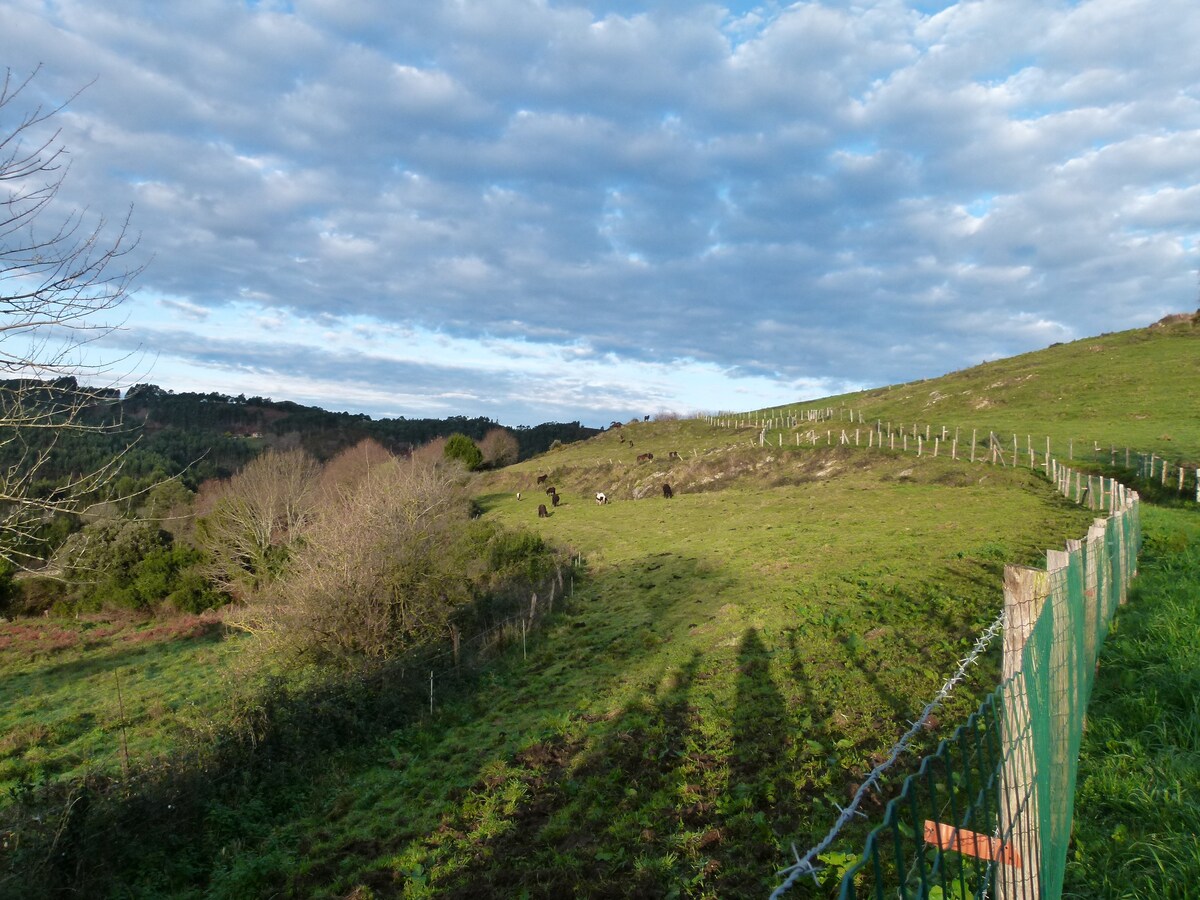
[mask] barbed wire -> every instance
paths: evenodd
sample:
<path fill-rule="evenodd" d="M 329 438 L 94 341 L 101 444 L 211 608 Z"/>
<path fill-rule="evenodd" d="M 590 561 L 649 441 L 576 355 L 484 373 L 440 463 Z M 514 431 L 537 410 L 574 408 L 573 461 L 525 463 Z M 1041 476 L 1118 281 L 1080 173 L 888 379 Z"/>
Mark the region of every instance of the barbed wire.
<path fill-rule="evenodd" d="M 813 863 L 833 842 L 841 831 L 856 815 L 866 817 L 857 809 L 869 791 L 876 789 L 880 778 L 907 750 L 912 739 L 924 729 L 931 715 L 950 695 L 958 684 L 965 679 L 968 669 L 973 666 L 1004 628 L 1005 615 L 1001 613 L 979 636 L 969 654 L 959 662 L 958 669 L 926 705 L 918 718 L 910 723 L 910 727 L 892 748 L 887 758 L 873 769 L 857 790 L 846 808 L 839 807 L 840 815 L 824 838 L 802 857 L 793 843 L 792 850 L 796 862 L 776 873 L 787 878 L 769 895 L 773 900 L 777 900 L 801 878 L 810 875 L 816 880 L 816 873 L 821 870 Z"/>

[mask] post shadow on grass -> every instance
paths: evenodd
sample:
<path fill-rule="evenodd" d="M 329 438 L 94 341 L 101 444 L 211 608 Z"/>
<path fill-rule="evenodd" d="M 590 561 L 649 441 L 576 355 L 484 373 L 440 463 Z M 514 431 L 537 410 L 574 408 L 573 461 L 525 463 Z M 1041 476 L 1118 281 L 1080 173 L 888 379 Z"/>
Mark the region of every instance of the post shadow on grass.
<path fill-rule="evenodd" d="M 639 806 L 676 788 L 683 747 L 694 723 L 689 697 L 704 656 L 695 650 L 662 691 L 654 681 L 616 716 L 588 718 L 596 735 L 577 737 L 570 745 L 559 734 L 531 745 L 517 754 L 514 761 L 528 770 L 521 778 L 527 789 L 502 831 L 470 846 L 471 865 L 452 869 L 450 878 L 435 886 L 439 897 L 456 898 L 527 895 L 531 897 L 590 896 L 666 896 L 674 885 L 665 874 L 635 867 L 634 856 L 653 848 L 668 852 L 670 835 L 657 833 L 658 824 L 638 825 L 633 833 L 625 833 L 629 819 L 663 813 L 649 810 L 640 815 Z M 470 832 L 469 816 L 459 811 L 463 819 L 444 819 L 442 832 Z M 711 806 L 700 802 L 681 815 L 709 816 Z M 564 820 L 563 809 L 575 803 L 580 813 Z M 580 753 L 587 753 L 585 762 L 577 764 Z"/>
<path fill-rule="evenodd" d="M 736 858 L 724 858 L 718 888 L 722 895 L 747 896 L 764 894 L 769 879 L 779 862 L 779 841 L 794 832 L 803 801 L 790 775 L 795 757 L 796 725 L 772 674 L 772 655 L 753 626 L 745 631 L 739 644 L 734 704 L 731 713 L 732 752 L 730 757 L 728 794 L 737 803 L 724 817 L 723 825 Z"/>

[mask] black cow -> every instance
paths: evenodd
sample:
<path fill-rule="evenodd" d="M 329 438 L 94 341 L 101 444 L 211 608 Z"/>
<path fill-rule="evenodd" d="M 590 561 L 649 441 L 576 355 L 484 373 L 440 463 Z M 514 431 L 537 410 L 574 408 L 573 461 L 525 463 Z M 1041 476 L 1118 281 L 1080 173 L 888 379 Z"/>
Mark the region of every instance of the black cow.
<path fill-rule="evenodd" d="M 637 457 L 637 462 L 653 461 L 654 457 L 652 452 L 646 452 L 648 453 L 639 454 Z"/>
<path fill-rule="evenodd" d="M 535 482 L 539 485 L 546 482 L 548 478 L 548 474 L 541 474 L 537 476 L 537 481 Z"/>
<path fill-rule="evenodd" d="M 664 483 L 662 486 L 662 491 L 664 499 L 671 499 L 673 496 L 673 490 L 669 484 L 670 483 Z"/>
<path fill-rule="evenodd" d="M 539 504 L 538 509 L 538 518 L 546 518 L 550 515 L 545 504 Z"/>
<path fill-rule="evenodd" d="M 560 502 L 560 496 L 556 493 L 551 495 L 552 499 L 552 506 L 557 507 Z"/>
<path fill-rule="evenodd" d="M 546 488 L 545 493 L 548 495 L 556 495 L 556 486 L 550 486 Z"/>

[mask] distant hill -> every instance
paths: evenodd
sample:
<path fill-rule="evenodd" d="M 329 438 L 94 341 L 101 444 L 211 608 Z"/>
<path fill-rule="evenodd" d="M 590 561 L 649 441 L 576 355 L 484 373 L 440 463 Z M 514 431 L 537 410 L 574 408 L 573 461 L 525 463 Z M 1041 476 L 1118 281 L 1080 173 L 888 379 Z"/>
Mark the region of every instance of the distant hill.
<path fill-rule="evenodd" d="M 160 477 L 187 469 L 186 481 L 194 485 L 205 478 L 229 476 L 266 446 L 301 446 L 321 461 L 366 438 L 374 438 L 393 452 L 404 454 L 428 441 L 460 432 L 477 440 L 502 425 L 486 417 L 409 418 L 373 419 L 369 415 L 327 411 L 318 407 L 260 397 L 230 396 L 218 393 L 174 392 L 152 384 L 135 384 L 123 396 L 111 389 L 89 389 L 68 378 L 45 382 L 9 380 L 0 382 L 0 392 L 23 393 L 27 401 L 64 404 L 74 398 L 86 407 L 83 419 L 91 424 L 120 423 L 122 427 L 110 434 L 76 432 L 60 435 L 50 464 L 40 473 L 47 482 L 93 468 L 135 441 L 121 471 L 133 479 Z M 546 451 L 556 440 L 566 444 L 600 433 L 577 422 L 549 422 L 530 427 L 505 428 L 517 439 L 521 459 Z"/>
<path fill-rule="evenodd" d="M 925 423 L 1019 435 L 1022 445 L 1030 434 L 1035 441 L 1050 436 L 1059 452 L 1073 439 L 1077 448 L 1090 443 L 1152 451 L 1174 458 L 1200 463 L 1200 402 L 1196 402 L 1200 380 L 1200 313 L 1169 316 L 1149 327 L 1091 337 L 984 364 L 938 377 L 775 408 L 797 410 L 825 407 L 854 409 L 870 422 Z"/>

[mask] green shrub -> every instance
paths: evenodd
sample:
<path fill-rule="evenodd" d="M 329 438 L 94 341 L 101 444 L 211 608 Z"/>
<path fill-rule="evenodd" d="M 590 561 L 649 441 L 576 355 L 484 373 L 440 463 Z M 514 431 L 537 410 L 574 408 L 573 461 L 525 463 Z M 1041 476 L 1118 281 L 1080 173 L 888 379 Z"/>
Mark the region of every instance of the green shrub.
<path fill-rule="evenodd" d="M 461 462 L 469 472 L 479 468 L 483 461 L 483 453 L 471 438 L 461 433 L 452 434 L 447 440 L 443 452 L 445 458 Z"/>

